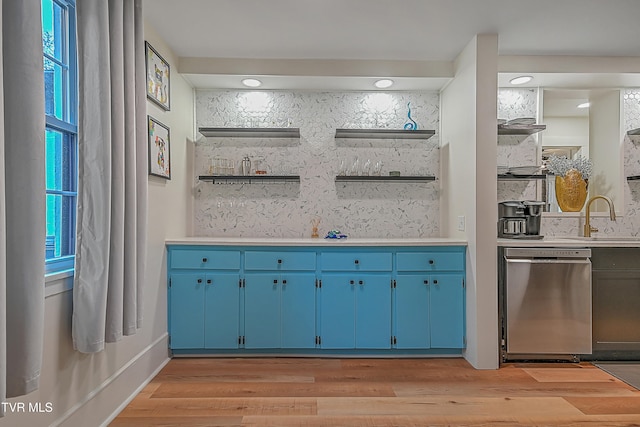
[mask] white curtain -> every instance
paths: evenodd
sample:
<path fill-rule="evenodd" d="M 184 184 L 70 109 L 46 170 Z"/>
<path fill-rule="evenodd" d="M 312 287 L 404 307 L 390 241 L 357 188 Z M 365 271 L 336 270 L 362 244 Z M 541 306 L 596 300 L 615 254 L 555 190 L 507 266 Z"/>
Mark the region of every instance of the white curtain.
<path fill-rule="evenodd" d="M 0 73 L 0 97 L 1 101 L 0 131 L 0 401 L 29 393 L 38 388 L 43 350 L 44 310 L 45 209 L 45 123 L 41 4 L 40 0 L 5 1 L 1 2 L 2 20 L 2 53 Z"/>
<path fill-rule="evenodd" d="M 77 235 L 72 332 L 74 345 L 78 351 L 88 353 L 102 351 L 106 342 L 117 342 L 124 335 L 133 335 L 142 324 L 142 297 L 146 252 L 147 180 L 146 105 L 143 22 L 142 18 L 142 0 L 82 0 L 77 2 L 79 77 L 79 175 L 77 221 Z"/>

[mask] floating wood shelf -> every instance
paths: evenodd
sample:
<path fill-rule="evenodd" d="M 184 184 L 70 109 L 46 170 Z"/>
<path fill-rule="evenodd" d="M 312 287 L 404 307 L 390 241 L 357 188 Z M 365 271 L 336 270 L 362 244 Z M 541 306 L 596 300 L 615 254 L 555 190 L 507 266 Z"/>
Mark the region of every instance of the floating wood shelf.
<path fill-rule="evenodd" d="M 437 180 L 435 176 L 336 176 L 335 179 L 336 182 L 428 182 Z"/>
<path fill-rule="evenodd" d="M 541 124 L 523 125 L 517 125 L 515 124 L 511 125 L 503 124 L 498 126 L 498 135 L 531 135 L 546 129 L 546 125 Z"/>
<path fill-rule="evenodd" d="M 256 138 L 300 138 L 300 128 L 227 128 L 205 127 L 200 127 L 198 130 L 204 137 L 233 137 Z"/>
<path fill-rule="evenodd" d="M 631 136 L 639 136 L 640 134 L 640 128 L 635 128 L 637 129 L 634 129 L 627 131 L 627 134 Z"/>
<path fill-rule="evenodd" d="M 630 181 L 640 181 L 640 175 L 634 175 L 636 176 L 631 176 L 627 177 L 627 180 Z"/>
<path fill-rule="evenodd" d="M 198 177 L 199 180 L 204 182 L 219 183 L 258 183 L 281 182 L 300 182 L 300 175 L 267 175 L 253 175 L 247 176 L 225 175 L 202 175 Z"/>
<path fill-rule="evenodd" d="M 498 180 L 505 181 L 516 181 L 533 180 L 537 180 L 546 179 L 546 175 L 542 174 L 524 175 L 502 174 L 498 174 Z"/>
<path fill-rule="evenodd" d="M 435 130 L 412 130 L 390 129 L 336 129 L 335 138 L 350 138 L 373 139 L 428 139 L 435 135 Z"/>

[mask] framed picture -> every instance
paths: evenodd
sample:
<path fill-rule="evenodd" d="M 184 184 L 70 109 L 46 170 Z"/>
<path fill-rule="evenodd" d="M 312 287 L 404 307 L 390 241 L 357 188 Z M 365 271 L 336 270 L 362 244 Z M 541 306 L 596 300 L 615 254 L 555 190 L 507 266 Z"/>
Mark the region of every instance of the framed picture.
<path fill-rule="evenodd" d="M 145 41 L 145 56 L 146 78 L 146 85 L 147 97 L 165 111 L 170 111 L 170 66 L 149 43 Z"/>
<path fill-rule="evenodd" d="M 171 179 L 170 132 L 169 128 L 150 116 L 148 116 L 148 134 L 149 168 L 149 174 L 167 179 Z"/>

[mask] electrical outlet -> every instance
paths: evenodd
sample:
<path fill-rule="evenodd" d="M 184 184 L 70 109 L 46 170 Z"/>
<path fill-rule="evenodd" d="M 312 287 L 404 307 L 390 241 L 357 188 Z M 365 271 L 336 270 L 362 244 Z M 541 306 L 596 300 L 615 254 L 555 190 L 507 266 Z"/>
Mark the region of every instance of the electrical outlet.
<path fill-rule="evenodd" d="M 463 215 L 459 216 L 458 217 L 458 223 L 457 227 L 458 231 L 464 231 L 465 229 L 465 216 Z"/>

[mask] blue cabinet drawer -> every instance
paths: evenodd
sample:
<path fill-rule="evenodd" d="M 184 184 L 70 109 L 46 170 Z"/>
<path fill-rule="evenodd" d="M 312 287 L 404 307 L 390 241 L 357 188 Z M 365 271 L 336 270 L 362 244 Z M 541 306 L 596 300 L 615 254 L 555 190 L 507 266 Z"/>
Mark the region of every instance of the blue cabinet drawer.
<path fill-rule="evenodd" d="M 322 271 L 392 271 L 392 254 L 389 252 L 369 253 L 349 252 L 328 252 L 321 254 L 322 266 Z"/>
<path fill-rule="evenodd" d="M 245 254 L 245 270 L 285 270 L 290 271 L 311 270 L 315 270 L 316 266 L 316 252 L 296 252 L 274 251 L 247 251 Z"/>
<path fill-rule="evenodd" d="M 176 269 L 240 269 L 240 251 L 214 250 L 186 249 L 171 250 L 171 268 Z"/>
<path fill-rule="evenodd" d="M 464 267 L 464 252 L 407 252 L 407 253 L 397 253 L 397 271 L 461 271 Z"/>

